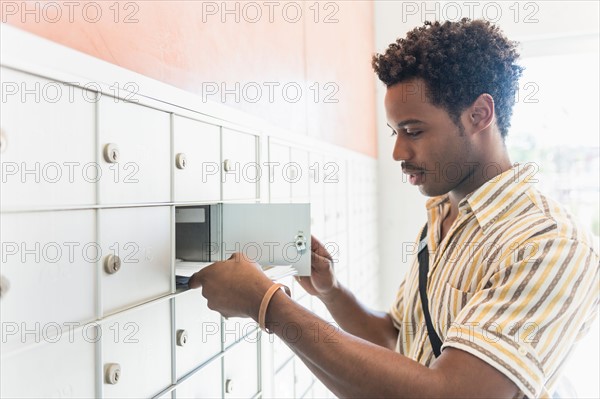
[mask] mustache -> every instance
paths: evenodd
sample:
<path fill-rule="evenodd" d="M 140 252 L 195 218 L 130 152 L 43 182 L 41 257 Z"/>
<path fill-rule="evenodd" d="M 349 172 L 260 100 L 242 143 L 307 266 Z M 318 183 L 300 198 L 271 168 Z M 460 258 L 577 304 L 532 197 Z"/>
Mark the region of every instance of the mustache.
<path fill-rule="evenodd" d="M 417 165 L 408 163 L 403 161 L 402 163 L 401 161 L 401 166 L 402 170 L 419 171 L 425 171 L 425 169 Z"/>

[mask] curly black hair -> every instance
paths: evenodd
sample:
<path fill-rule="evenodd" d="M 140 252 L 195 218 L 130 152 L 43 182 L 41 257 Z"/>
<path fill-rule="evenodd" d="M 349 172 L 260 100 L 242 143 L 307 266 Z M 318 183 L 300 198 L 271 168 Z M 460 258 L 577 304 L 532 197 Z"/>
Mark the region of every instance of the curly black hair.
<path fill-rule="evenodd" d="M 503 138 L 507 136 L 519 79 L 524 69 L 515 63 L 520 56 L 516 50 L 518 43 L 507 39 L 499 28 L 488 21 L 464 18 L 457 22 L 433 22 L 425 21 L 423 26 L 415 28 L 407 33 L 406 38 L 400 38 L 394 43 L 390 44 L 384 54 L 375 54 L 372 59 L 372 65 L 379 78 L 387 87 L 416 78 L 424 79 L 427 89 L 427 99 L 434 105 L 445 109 L 453 121 L 460 126 L 460 114 L 483 93 L 489 93 L 494 99 L 498 127 Z"/>

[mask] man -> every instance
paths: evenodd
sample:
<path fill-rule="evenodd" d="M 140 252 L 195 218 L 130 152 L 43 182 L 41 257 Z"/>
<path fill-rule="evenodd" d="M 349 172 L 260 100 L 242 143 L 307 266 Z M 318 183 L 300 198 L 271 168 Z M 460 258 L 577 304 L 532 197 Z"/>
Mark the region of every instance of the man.
<path fill-rule="evenodd" d="M 534 189 L 532 169 L 510 163 L 504 141 L 507 133 L 521 70 L 515 45 L 489 22 L 464 20 L 459 22 L 427 23 L 415 29 L 372 60 L 375 71 L 387 87 L 385 102 L 388 124 L 396 138 L 393 157 L 423 194 L 432 197 L 427 203 L 427 248 L 429 255 L 426 293 L 433 329 L 443 343 L 439 357 L 435 357 L 419 293 L 419 263 L 416 258 L 389 313 L 372 312 L 361 305 L 349 291 L 335 280 L 331 257 L 315 237 L 312 241 L 312 276 L 298 279 L 306 291 L 322 300 L 342 330 L 331 340 L 322 339 L 332 333 L 327 323 L 291 300 L 281 289 L 276 291 L 266 309 L 266 327 L 282 338 L 328 388 L 340 397 L 544 397 L 552 393 L 569 350 L 587 329 L 596 314 L 599 301 L 598 286 L 599 256 L 592 237 L 577 226 L 561 207 Z M 193 275 L 189 287 L 202 287 L 209 306 L 227 316 L 245 316 L 258 320 L 261 301 L 273 283 L 262 274 L 259 266 L 236 254 Z M 295 323 L 304 333 L 292 342 L 282 333 L 285 323 Z"/>

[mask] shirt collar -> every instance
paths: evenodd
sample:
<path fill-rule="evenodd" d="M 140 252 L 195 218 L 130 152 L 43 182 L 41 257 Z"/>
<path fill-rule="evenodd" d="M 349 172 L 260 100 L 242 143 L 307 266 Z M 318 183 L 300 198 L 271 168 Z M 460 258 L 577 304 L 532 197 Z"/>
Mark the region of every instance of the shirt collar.
<path fill-rule="evenodd" d="M 494 177 L 466 196 L 459 203 L 459 212 L 466 214 L 473 212 L 484 234 L 507 210 L 514 201 L 518 198 L 529 188 L 531 183 L 536 181 L 534 178 L 535 170 L 531 164 L 522 165 L 515 163 L 512 168 Z M 438 206 L 450 200 L 448 194 L 437 196 L 426 200 L 426 209 L 430 212 L 437 212 Z"/>
<path fill-rule="evenodd" d="M 449 200 L 449 198 L 448 194 L 443 194 L 445 195 L 436 196 L 431 198 L 426 201 L 426 208 L 428 211 L 433 209 L 437 207 L 439 205 Z"/>
<path fill-rule="evenodd" d="M 512 168 L 492 178 L 461 200 L 459 204 L 459 209 L 472 210 L 484 234 L 508 209 L 526 190 L 530 188 L 530 184 L 536 181 L 534 177 L 535 170 L 531 164 L 522 165 L 515 163 Z"/>

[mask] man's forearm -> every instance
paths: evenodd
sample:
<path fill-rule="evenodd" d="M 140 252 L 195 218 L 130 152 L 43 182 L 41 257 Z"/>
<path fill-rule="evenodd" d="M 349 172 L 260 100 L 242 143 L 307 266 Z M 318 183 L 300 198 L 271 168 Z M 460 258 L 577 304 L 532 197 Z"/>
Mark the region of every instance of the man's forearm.
<path fill-rule="evenodd" d="M 331 377 L 309 359 L 301 352 L 292 346 L 288 344 L 288 345 L 294 353 L 308 368 L 314 375 L 318 379 L 332 392 L 337 396 L 341 396 L 336 387 Z"/>
<path fill-rule="evenodd" d="M 438 396 L 442 380 L 438 373 L 404 356 L 341 331 L 332 334 L 327 323 L 290 299 L 281 291 L 274 295 L 267 312 L 267 327 L 288 344 L 296 353 L 300 354 L 309 367 L 328 388 L 341 397 L 429 397 Z"/>
<path fill-rule="evenodd" d="M 386 313 L 373 311 L 362 305 L 350 291 L 341 285 L 330 294 L 320 298 L 326 306 L 333 317 L 340 327 L 349 333 L 386 348 L 390 349 L 394 349 L 397 341 L 398 331 L 394 326 L 390 316 Z"/>

